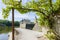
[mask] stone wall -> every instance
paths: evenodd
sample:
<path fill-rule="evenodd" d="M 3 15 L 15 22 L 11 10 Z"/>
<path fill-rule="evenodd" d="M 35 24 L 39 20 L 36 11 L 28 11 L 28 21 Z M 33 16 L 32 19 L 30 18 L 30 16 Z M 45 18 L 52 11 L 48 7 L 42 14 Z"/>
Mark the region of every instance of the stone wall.
<path fill-rule="evenodd" d="M 55 21 L 53 29 L 54 32 L 58 38 L 59 40 L 60 36 L 60 16 L 58 15 L 54 18 L 55 20 Z"/>

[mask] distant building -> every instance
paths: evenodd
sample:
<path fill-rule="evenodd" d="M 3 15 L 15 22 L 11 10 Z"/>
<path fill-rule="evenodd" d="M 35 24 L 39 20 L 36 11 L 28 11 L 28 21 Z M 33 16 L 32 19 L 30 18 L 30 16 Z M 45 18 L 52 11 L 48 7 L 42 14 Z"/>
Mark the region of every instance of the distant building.
<path fill-rule="evenodd" d="M 27 19 L 22 19 L 24 20 L 21 20 L 20 24 L 20 28 L 29 29 L 31 29 L 32 30 L 35 24 L 31 22 L 31 21 Z"/>
<path fill-rule="evenodd" d="M 38 20 L 37 22 L 37 17 L 35 15 L 35 23 L 34 21 L 35 25 L 33 29 L 35 31 L 42 31 L 42 29 L 39 25 Z"/>
<path fill-rule="evenodd" d="M 33 21 L 33 24 L 30 20 L 24 19 L 22 20 L 21 20 L 20 24 L 20 28 L 29 29 L 36 31 L 41 31 L 41 29 L 37 21 L 37 19 L 35 20 L 35 24 Z"/>

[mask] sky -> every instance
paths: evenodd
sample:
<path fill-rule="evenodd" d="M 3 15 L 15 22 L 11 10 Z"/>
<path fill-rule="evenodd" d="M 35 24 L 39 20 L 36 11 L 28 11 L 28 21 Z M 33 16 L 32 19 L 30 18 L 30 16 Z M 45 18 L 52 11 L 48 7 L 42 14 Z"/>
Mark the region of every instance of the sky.
<path fill-rule="evenodd" d="M 17 11 L 15 9 L 14 16 L 15 21 L 19 21 L 23 19 L 28 19 L 32 21 L 36 20 L 35 19 L 35 16 L 38 16 L 33 12 L 29 12 L 25 14 L 21 14 Z M 7 7 L 2 3 L 2 0 L 0 0 L 0 21 L 2 19 L 3 20 L 7 20 L 11 21 L 12 19 L 12 13 L 10 11 L 8 18 L 6 19 L 3 18 L 2 13 L 2 8 L 3 8 Z M 24 0 L 23 1 L 23 5 L 24 4 L 28 1 L 26 0 L 24 2 Z"/>
<path fill-rule="evenodd" d="M 15 9 L 14 16 L 15 21 L 19 21 L 23 19 L 28 19 L 32 21 L 36 20 L 35 19 L 35 16 L 37 16 L 34 12 L 30 12 L 25 14 L 21 14 L 17 11 Z M 11 22 L 12 18 L 12 13 L 10 11 L 8 18 L 6 19 L 3 18 L 2 13 L 2 8 L 3 8 L 7 7 L 2 3 L 2 0 L 0 0 L 0 19 L 5 20 L 10 20 Z M 24 4 L 29 0 L 22 0 L 22 3 Z M 56 0 L 53 0 L 54 3 Z"/>

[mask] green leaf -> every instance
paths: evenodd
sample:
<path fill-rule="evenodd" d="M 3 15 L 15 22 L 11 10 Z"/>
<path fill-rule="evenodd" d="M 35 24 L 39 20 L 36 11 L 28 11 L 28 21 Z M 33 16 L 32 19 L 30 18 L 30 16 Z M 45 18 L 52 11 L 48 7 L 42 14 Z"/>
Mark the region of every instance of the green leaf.
<path fill-rule="evenodd" d="M 9 11 L 10 13 L 11 8 L 8 7 L 4 8 L 6 9 L 2 8 L 2 14 L 4 18 L 7 18 L 9 15 Z"/>

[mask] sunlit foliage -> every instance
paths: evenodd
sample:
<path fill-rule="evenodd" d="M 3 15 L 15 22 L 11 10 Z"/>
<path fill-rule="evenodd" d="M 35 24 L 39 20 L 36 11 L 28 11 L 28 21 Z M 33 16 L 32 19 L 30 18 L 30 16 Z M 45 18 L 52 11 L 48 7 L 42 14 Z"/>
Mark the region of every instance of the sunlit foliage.
<path fill-rule="evenodd" d="M 22 4 L 22 0 L 20 2 L 13 0 L 8 0 L 10 1 L 6 0 L 2 0 L 3 2 L 6 6 L 5 10 L 3 7 L 3 12 L 2 13 L 4 17 L 4 18 L 8 17 L 10 10 L 13 8 L 20 12 L 22 14 L 32 11 L 37 13 L 36 14 L 39 16 L 38 20 L 40 25 L 47 26 L 49 26 L 51 29 L 53 27 L 54 19 L 54 15 L 55 17 L 57 13 L 58 14 L 60 10 L 60 2 L 59 4 L 60 0 L 32 0 L 28 2 L 23 6 Z M 54 1 L 55 1 L 55 2 L 54 3 Z"/>

